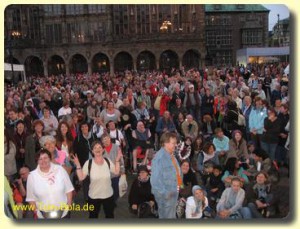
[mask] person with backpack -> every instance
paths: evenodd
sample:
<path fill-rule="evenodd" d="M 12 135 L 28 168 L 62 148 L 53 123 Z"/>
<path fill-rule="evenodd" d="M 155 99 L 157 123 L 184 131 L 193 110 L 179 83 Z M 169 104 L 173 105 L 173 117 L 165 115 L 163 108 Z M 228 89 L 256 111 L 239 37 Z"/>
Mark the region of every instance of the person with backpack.
<path fill-rule="evenodd" d="M 89 205 L 94 206 L 94 208 L 89 208 L 89 218 L 98 218 L 99 213 L 102 205 L 103 205 L 104 213 L 106 218 L 114 218 L 114 201 L 112 183 L 111 178 L 111 174 L 119 175 L 120 171 L 120 163 L 122 156 L 121 150 L 119 151 L 114 162 L 109 159 L 103 157 L 104 151 L 104 147 L 100 141 L 97 140 L 92 143 L 91 150 L 92 148 L 93 159 L 87 160 L 82 167 L 78 158 L 76 154 L 71 158 L 76 166 L 76 172 L 79 180 L 82 181 L 86 179 L 86 178 L 90 180 L 88 190 L 88 201 Z"/>

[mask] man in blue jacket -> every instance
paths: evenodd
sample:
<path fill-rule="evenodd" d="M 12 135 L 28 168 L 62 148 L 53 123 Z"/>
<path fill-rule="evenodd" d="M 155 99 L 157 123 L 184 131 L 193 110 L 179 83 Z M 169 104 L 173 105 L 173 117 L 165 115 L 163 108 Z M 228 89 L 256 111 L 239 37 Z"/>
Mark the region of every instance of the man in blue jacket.
<path fill-rule="evenodd" d="M 152 188 L 152 192 L 158 205 L 158 213 L 160 219 L 172 219 L 176 218 L 176 207 L 178 196 L 179 190 L 182 185 L 182 175 L 179 164 L 175 158 L 174 153 L 177 142 L 177 136 L 173 133 L 167 132 L 162 135 L 160 140 L 162 148 L 157 152 L 152 162 L 152 172 L 150 180 Z"/>

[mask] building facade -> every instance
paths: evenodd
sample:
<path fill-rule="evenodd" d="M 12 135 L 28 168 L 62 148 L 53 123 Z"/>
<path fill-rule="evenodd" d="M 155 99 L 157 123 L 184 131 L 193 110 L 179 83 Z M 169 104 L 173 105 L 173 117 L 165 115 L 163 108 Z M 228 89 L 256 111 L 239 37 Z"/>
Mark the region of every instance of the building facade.
<path fill-rule="evenodd" d="M 202 5 L 196 4 L 180 5 L 61 5 L 9 5 L 5 11 L 5 62 L 24 64 L 27 75 L 51 75 L 77 73 L 114 72 L 127 70 L 150 70 L 157 69 L 169 71 L 173 68 L 190 67 L 200 68 L 207 65 L 235 64 L 235 51 L 240 48 L 265 46 L 267 42 L 268 18 L 268 10 L 259 5 Z"/>
<path fill-rule="evenodd" d="M 269 10 L 258 4 L 251 4 L 247 5 L 241 4 L 215 4 L 213 5 L 205 5 L 205 18 L 206 38 L 207 56 L 206 58 L 211 65 L 219 66 L 236 64 L 236 51 L 240 49 L 251 47 L 268 47 L 268 18 Z"/>
<path fill-rule="evenodd" d="M 287 18 L 280 20 L 278 14 L 278 21 L 274 26 L 271 33 L 271 46 L 279 47 L 286 46 L 290 46 L 290 22 L 289 18 Z"/>
<path fill-rule="evenodd" d="M 182 66 L 199 68 L 204 65 L 206 51 L 204 39 L 204 5 L 11 5 L 5 9 L 5 27 L 6 61 L 24 64 L 28 75 L 42 74 L 47 75 L 64 73 L 103 72 L 108 71 L 112 72 L 127 70 L 150 70 L 155 69 L 168 70 L 173 67 L 178 68 Z"/>

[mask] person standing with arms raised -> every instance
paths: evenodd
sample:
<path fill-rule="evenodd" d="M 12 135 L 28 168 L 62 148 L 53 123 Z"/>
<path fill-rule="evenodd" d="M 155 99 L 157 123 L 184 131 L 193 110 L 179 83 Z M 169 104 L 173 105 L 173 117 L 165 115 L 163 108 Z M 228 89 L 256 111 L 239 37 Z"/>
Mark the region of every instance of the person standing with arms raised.
<path fill-rule="evenodd" d="M 152 162 L 152 172 L 150 180 L 152 188 L 152 192 L 158 205 L 158 210 L 159 218 L 162 219 L 168 218 L 169 219 L 176 218 L 176 207 L 179 191 L 183 183 L 182 180 L 182 174 L 180 170 L 180 166 L 175 158 L 174 153 L 177 143 L 177 137 L 175 133 L 167 132 L 162 135 L 160 140 L 161 144 L 161 148 L 156 154 Z"/>

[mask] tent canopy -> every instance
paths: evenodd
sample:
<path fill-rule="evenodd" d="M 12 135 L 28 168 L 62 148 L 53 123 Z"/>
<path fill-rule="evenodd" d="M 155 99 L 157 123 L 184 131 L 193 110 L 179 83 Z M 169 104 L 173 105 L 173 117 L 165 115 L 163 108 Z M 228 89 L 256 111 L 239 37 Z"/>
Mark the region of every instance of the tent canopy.
<path fill-rule="evenodd" d="M 13 64 L 13 65 L 9 63 L 4 63 L 4 70 L 7 71 L 12 72 L 12 70 L 15 72 L 21 72 L 23 76 L 23 80 L 26 81 L 26 77 L 24 65 L 17 64 Z M 13 66 L 13 70 L 12 68 Z"/>

